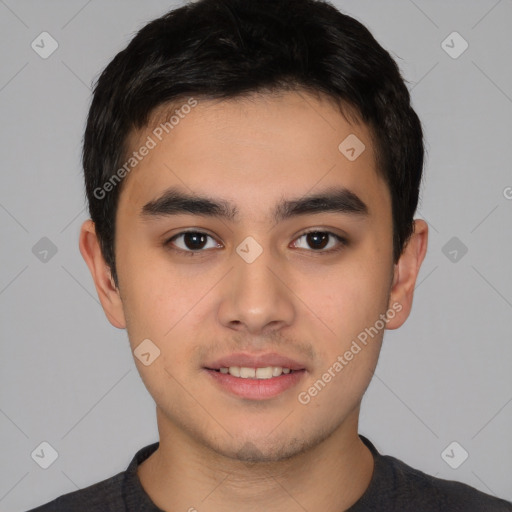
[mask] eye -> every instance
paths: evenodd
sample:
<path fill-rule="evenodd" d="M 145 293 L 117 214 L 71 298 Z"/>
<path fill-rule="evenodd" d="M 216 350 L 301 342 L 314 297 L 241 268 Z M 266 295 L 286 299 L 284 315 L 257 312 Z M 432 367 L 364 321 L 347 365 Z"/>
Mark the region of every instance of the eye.
<path fill-rule="evenodd" d="M 204 232 L 196 231 L 184 231 L 173 236 L 164 243 L 165 246 L 178 253 L 189 256 L 195 256 L 204 251 L 203 249 L 210 249 L 222 247 L 212 236 Z M 344 238 L 334 233 L 328 231 L 312 230 L 305 233 L 295 240 L 294 247 L 297 247 L 297 241 L 304 239 L 305 243 L 314 249 L 310 252 L 318 253 L 320 255 L 329 254 L 340 251 L 348 245 L 348 241 Z M 208 239 L 213 240 L 208 247 Z M 308 247 L 298 247 L 302 249 L 308 249 Z"/>
<path fill-rule="evenodd" d="M 209 248 L 207 245 L 207 238 L 214 240 L 213 237 L 204 232 L 194 231 L 186 231 L 175 235 L 165 242 L 165 246 L 170 246 L 174 251 L 192 256 L 203 249 L 219 247 L 219 244 L 214 242 Z M 181 245 L 175 242 L 181 239 Z M 178 248 L 172 246 L 177 244 Z"/>
<path fill-rule="evenodd" d="M 322 255 L 340 251 L 341 250 L 348 245 L 348 241 L 344 238 L 334 233 L 327 231 L 312 230 L 305 233 L 295 240 L 304 239 L 305 243 L 314 248 L 313 252 L 317 252 Z M 308 248 L 306 247 L 298 247 L 301 248 Z"/>

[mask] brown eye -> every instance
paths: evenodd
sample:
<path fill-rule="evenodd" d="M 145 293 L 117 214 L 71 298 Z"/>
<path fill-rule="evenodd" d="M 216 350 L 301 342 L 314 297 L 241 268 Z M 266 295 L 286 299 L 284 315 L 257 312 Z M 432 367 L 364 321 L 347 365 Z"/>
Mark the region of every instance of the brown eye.
<path fill-rule="evenodd" d="M 165 245 L 178 252 L 185 253 L 192 255 L 196 252 L 204 252 L 203 249 L 214 248 L 220 246 L 215 242 L 208 247 L 207 248 L 208 239 L 214 240 L 213 237 L 204 232 L 194 231 L 185 231 L 187 232 L 182 232 L 174 236 L 165 242 Z"/>
<path fill-rule="evenodd" d="M 328 243 L 330 235 L 326 233 L 322 232 L 311 232 L 306 235 L 306 240 L 308 244 L 312 247 L 316 249 L 324 249 Z"/>
<path fill-rule="evenodd" d="M 335 252 L 340 250 L 347 245 L 346 239 L 332 232 L 315 230 L 307 232 L 300 236 L 297 240 L 305 239 L 304 240 L 306 247 L 298 247 L 300 248 L 309 249 L 322 254 Z"/>

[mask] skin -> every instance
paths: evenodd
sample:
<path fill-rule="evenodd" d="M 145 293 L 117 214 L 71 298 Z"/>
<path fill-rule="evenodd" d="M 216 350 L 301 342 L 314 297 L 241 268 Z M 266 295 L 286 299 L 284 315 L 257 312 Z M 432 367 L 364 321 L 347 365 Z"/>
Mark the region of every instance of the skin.
<path fill-rule="evenodd" d="M 330 101 L 300 91 L 233 100 L 200 102 L 125 179 L 116 216 L 116 265 L 120 286 L 116 289 L 101 253 L 92 220 L 85 221 L 80 232 L 80 250 L 90 270 L 106 316 L 115 327 L 127 329 L 132 351 L 147 337 L 162 351 L 149 367 L 134 358 L 141 376 L 155 402 L 160 440 L 160 448 L 138 468 L 140 481 L 153 502 L 163 510 L 222 511 L 236 506 L 238 511 L 261 510 L 344 510 L 356 502 L 368 487 L 373 471 L 373 457 L 357 435 L 360 403 L 378 361 L 384 328 L 306 405 L 298 403 L 298 393 L 308 389 L 349 347 L 358 334 L 374 324 L 394 303 L 402 307 L 386 325 L 388 329 L 400 328 L 410 313 L 416 279 L 427 249 L 428 227 L 421 219 L 415 220 L 415 230 L 397 264 L 393 263 L 391 200 L 388 188 L 376 171 L 374 150 L 368 128 L 362 123 L 349 123 Z M 215 387 L 203 369 L 205 362 L 237 351 L 276 352 L 303 362 L 308 369 L 299 385 L 272 399 L 256 401 L 239 398 Z M 164 216 L 150 220 L 141 218 L 141 207 L 175 184 L 184 191 L 229 200 L 238 207 L 240 218 L 235 222 L 195 215 Z M 297 198 L 333 185 L 348 187 L 368 205 L 368 217 L 330 212 L 298 216 L 274 224 L 268 213 L 281 198 Z M 191 227 L 211 235 L 203 251 L 191 257 L 174 252 L 163 244 L 171 237 Z M 311 228 L 346 236 L 350 242 L 338 252 L 323 255 L 301 235 Z M 349 161 L 337 147 L 350 134 L 355 134 L 367 147 L 355 161 Z M 261 255 L 250 265 L 236 253 L 236 247 L 249 235 L 264 249 Z M 129 147 L 138 148 L 152 130 L 147 128 L 131 135 Z M 171 247 L 188 249 L 182 236 Z M 332 237 L 326 250 L 340 245 Z"/>

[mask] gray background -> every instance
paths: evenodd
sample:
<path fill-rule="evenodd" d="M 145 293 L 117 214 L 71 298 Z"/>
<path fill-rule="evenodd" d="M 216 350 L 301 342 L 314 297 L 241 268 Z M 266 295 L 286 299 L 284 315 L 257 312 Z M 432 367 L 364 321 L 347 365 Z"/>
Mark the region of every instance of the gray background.
<path fill-rule="evenodd" d="M 0 205 L 1 252 L 0 283 L 1 347 L 0 360 L 0 511 L 22 511 L 124 470 L 138 448 L 157 440 L 154 405 L 135 368 L 125 331 L 115 330 L 105 318 L 77 243 L 79 228 L 86 215 L 79 156 L 91 84 L 101 70 L 146 22 L 178 4 L 167 1 L 28 1 L 0 0 L 0 44 L 1 174 Z M 336 0 L 335 5 L 364 23 L 384 47 L 396 57 L 411 90 L 413 103 L 424 124 L 428 153 L 419 216 L 430 224 L 429 250 L 420 273 L 412 315 L 402 329 L 387 332 L 378 368 L 363 403 L 360 432 L 370 438 L 381 452 L 391 454 L 434 476 L 462 481 L 486 492 L 512 500 L 512 347 L 510 334 L 512 299 L 512 187 L 512 96 L 512 1 Z M 49 32 L 60 46 L 48 59 L 42 59 L 30 46 L 43 30 Z M 58 452 L 58 459 L 47 469 L 42 469 L 30 455 L 45 440 Z M 455 30 L 470 44 L 459 58 L 450 57 L 440 44 Z M 469 458 L 455 470 L 440 455 L 455 440 L 469 453 Z M 45 236 L 58 248 L 41 262 L 42 254 L 32 248 Z M 447 39 L 454 52 L 460 48 L 460 41 Z M 455 461 L 461 454 L 458 448 L 450 454 Z"/>

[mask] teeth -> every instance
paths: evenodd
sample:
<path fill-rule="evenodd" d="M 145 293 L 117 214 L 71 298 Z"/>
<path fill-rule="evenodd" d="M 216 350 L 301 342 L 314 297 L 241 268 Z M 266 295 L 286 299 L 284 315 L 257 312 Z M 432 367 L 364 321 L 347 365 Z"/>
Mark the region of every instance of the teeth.
<path fill-rule="evenodd" d="M 273 368 L 271 367 L 266 367 L 264 368 L 258 368 L 255 370 L 255 374 L 256 378 L 261 379 L 267 379 L 272 378 L 273 374 Z"/>
<path fill-rule="evenodd" d="M 233 376 L 238 377 L 242 376 L 240 374 L 240 367 L 239 367 L 233 366 L 235 367 L 229 367 L 228 372 L 229 370 L 229 374 L 230 374 Z"/>
<path fill-rule="evenodd" d="M 270 366 L 268 367 L 254 368 L 233 366 L 228 368 L 220 368 L 220 372 L 224 374 L 229 374 L 235 377 L 243 378 L 262 379 L 269 379 L 273 377 L 277 377 L 283 374 L 288 374 L 292 371 L 288 368 L 278 367 L 274 367 Z"/>
<path fill-rule="evenodd" d="M 239 373 L 240 377 L 243 378 L 255 378 L 256 374 L 256 370 L 253 368 L 241 367 Z"/>

